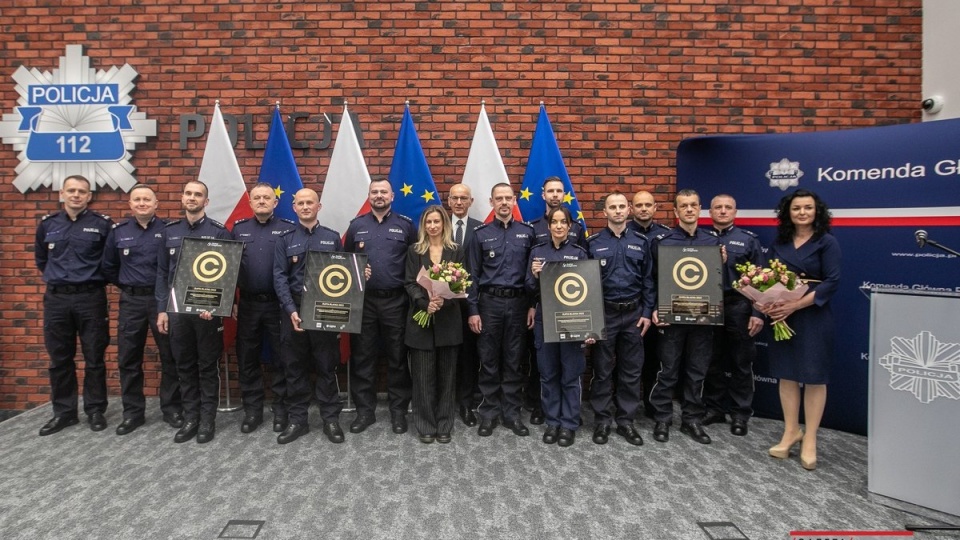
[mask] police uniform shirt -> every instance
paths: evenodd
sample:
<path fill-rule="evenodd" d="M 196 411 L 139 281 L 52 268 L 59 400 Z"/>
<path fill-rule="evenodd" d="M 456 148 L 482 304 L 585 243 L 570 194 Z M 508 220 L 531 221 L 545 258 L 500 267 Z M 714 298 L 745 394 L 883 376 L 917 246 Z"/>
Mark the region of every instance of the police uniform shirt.
<path fill-rule="evenodd" d="M 534 243 L 534 231 L 530 225 L 512 219 L 507 223 L 495 218 L 492 222 L 482 225 L 475 229 L 473 238 L 467 248 L 467 260 L 468 270 L 474 279 L 468 295 L 468 306 L 470 315 L 479 315 L 478 300 L 478 293 L 481 287 L 523 288 L 528 270 L 528 255 Z"/>
<path fill-rule="evenodd" d="M 307 251 L 337 252 L 342 250 L 340 234 L 317 223 L 309 230 L 301 224 L 295 224 L 291 230 L 281 235 L 276 243 L 275 254 L 273 258 L 273 278 L 274 290 L 284 310 L 288 315 L 299 310 L 294 294 L 301 296 L 304 290 L 304 280 Z"/>
<path fill-rule="evenodd" d="M 73 221 L 66 211 L 59 211 L 44 217 L 38 225 L 35 238 L 35 260 L 45 282 L 49 285 L 62 285 L 94 283 L 105 283 L 106 277 L 100 268 L 106 239 L 113 224 L 111 218 L 85 208 Z"/>
<path fill-rule="evenodd" d="M 627 221 L 627 227 L 628 229 L 639 233 L 643 235 L 652 242 L 653 238 L 665 232 L 670 230 L 670 227 L 652 221 L 648 227 L 644 227 L 635 220 L 631 220 Z"/>
<path fill-rule="evenodd" d="M 549 228 L 549 221 L 545 216 L 528 223 L 533 227 L 535 236 L 534 245 L 551 241 L 551 236 Z M 582 247 L 586 247 L 585 231 L 579 221 L 574 220 L 571 224 L 567 236 L 570 241 Z"/>
<path fill-rule="evenodd" d="M 723 230 L 711 229 L 709 233 L 718 238 L 725 247 L 727 254 L 727 260 L 724 266 L 724 276 L 723 283 L 725 292 L 733 290 L 732 284 L 739 279 L 740 273 L 735 269 L 738 264 L 752 263 L 758 266 L 763 266 L 763 249 L 756 234 L 751 231 L 744 230 L 733 225 Z"/>
<path fill-rule="evenodd" d="M 272 215 L 264 223 L 255 218 L 242 219 L 235 222 L 232 233 L 235 239 L 243 242 L 243 250 L 238 277 L 238 286 L 242 294 L 274 294 L 273 278 L 274 260 L 277 240 L 286 233 L 294 229 L 296 223 Z"/>
<path fill-rule="evenodd" d="M 391 211 L 380 222 L 372 212 L 358 217 L 351 221 L 344 237 L 344 249 L 349 252 L 366 254 L 372 271 L 367 284 L 368 289 L 379 290 L 399 289 L 404 286 L 406 257 L 408 246 L 415 241 L 416 235 L 412 222 L 409 218 Z"/>
<path fill-rule="evenodd" d="M 232 240 L 232 234 L 221 224 L 205 215 L 192 224 L 186 219 L 177 220 L 167 224 L 163 230 L 163 247 L 158 254 L 157 276 L 155 293 L 158 304 L 158 312 L 166 312 L 170 293 L 179 259 L 183 238 L 217 239 Z"/>
<path fill-rule="evenodd" d="M 641 317 L 651 318 L 655 297 L 654 283 L 652 271 L 653 265 L 649 242 L 642 234 L 626 228 L 618 237 L 608 226 L 604 229 L 588 238 L 588 251 L 591 258 L 599 261 L 605 301 L 623 303 L 638 301 L 641 308 Z"/>
<path fill-rule="evenodd" d="M 555 246 L 552 240 L 538 244 L 531 249 L 528 261 L 527 269 L 531 266 L 533 261 L 538 259 L 545 263 L 550 262 L 557 262 L 581 260 L 588 258 L 587 250 L 572 241 L 569 236 L 559 246 Z M 540 296 L 539 279 L 533 275 L 532 271 L 527 271 L 525 279 L 527 290 L 533 294 L 538 300 Z"/>
<path fill-rule="evenodd" d="M 129 218 L 114 226 L 107 237 L 103 260 L 103 271 L 109 282 L 123 286 L 155 288 L 158 256 L 163 247 L 163 230 L 167 223 L 154 215 L 144 228 L 135 218 Z"/>

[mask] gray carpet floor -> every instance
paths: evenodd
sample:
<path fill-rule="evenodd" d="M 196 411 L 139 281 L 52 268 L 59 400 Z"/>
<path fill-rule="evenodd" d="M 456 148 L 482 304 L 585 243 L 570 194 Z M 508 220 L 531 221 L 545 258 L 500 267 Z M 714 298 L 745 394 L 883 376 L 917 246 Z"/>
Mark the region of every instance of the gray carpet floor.
<path fill-rule="evenodd" d="M 902 530 L 905 523 L 936 524 L 930 520 L 879 504 L 867 495 L 867 441 L 864 437 L 827 430 L 822 431 L 818 471 L 803 471 L 796 457 L 782 461 L 768 457 L 765 450 L 779 439 L 781 422 L 754 418 L 748 437 L 733 437 L 723 424 L 707 428 L 715 442 L 702 446 L 673 429 L 669 443 L 654 443 L 649 420 L 638 422 L 646 444 L 636 448 L 615 435 L 603 446 L 591 442 L 592 426 L 588 415 L 574 447 L 544 446 L 541 426 L 532 426 L 532 436 L 520 438 L 500 426 L 490 438 L 482 438 L 458 421 L 452 444 L 421 444 L 413 433 L 393 435 L 384 405 L 378 412 L 378 422 L 361 435 L 347 434 L 345 444 L 333 445 L 323 436 L 314 413 L 312 432 L 292 444 L 279 446 L 268 422 L 247 436 L 238 432 L 242 413 L 220 413 L 216 439 L 207 445 L 173 443 L 174 430 L 161 422 L 156 400 L 150 400 L 147 425 L 123 438 L 113 433 L 122 416 L 117 400 L 110 404 L 107 431 L 92 433 L 85 422 L 41 439 L 36 432 L 52 413 L 48 405 L 0 422 L 0 539 L 191 539 L 246 538 L 271 539 L 332 538 L 350 539 L 495 538 L 784 539 L 793 530 Z M 917 533 L 921 539 L 958 539 L 960 533 Z M 354 414 L 342 414 L 345 431 Z"/>

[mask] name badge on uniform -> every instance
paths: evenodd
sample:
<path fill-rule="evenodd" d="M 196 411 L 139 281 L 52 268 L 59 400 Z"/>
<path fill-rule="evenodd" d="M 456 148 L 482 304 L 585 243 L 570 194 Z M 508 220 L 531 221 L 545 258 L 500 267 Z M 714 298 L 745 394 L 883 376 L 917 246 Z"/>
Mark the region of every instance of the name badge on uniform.
<path fill-rule="evenodd" d="M 129 248 L 123 250 L 123 254 L 124 256 L 128 256 L 129 254 Z"/>
<path fill-rule="evenodd" d="M 55 243 L 49 243 L 48 245 L 48 249 L 51 250 L 53 250 L 55 247 Z"/>
<path fill-rule="evenodd" d="M 495 257 L 495 253 L 494 251 L 490 251 L 488 256 L 490 257 L 488 258 L 493 258 Z"/>

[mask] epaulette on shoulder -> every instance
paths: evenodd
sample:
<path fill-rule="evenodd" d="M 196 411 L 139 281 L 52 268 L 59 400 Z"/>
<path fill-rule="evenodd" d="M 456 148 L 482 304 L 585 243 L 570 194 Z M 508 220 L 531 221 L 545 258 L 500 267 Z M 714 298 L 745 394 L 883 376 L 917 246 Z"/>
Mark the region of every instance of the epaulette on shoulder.
<path fill-rule="evenodd" d="M 713 229 L 704 229 L 705 232 L 710 235 L 715 237 L 719 237 L 719 232 Z"/>
<path fill-rule="evenodd" d="M 738 229 L 741 231 L 754 238 L 759 238 L 759 236 L 754 232 L 750 230 L 742 229 Z"/>
<path fill-rule="evenodd" d="M 597 238 L 601 235 L 601 232 L 597 232 L 587 237 L 587 242 L 592 241 Z M 627 229 L 627 231 L 630 231 L 630 229 Z"/>
<path fill-rule="evenodd" d="M 246 217 L 248 218 L 243 218 L 236 220 L 235 219 L 234 226 L 248 221 L 252 218 Z"/>
<path fill-rule="evenodd" d="M 102 219 L 108 221 L 112 220 L 111 219 L 108 215 L 100 213 L 96 211 L 89 211 L 94 215 L 101 218 Z"/>
<path fill-rule="evenodd" d="M 409 217 L 405 215 L 397 213 L 396 215 L 403 219 L 412 224 L 413 222 L 413 220 Z"/>
<path fill-rule="evenodd" d="M 223 224 L 218 221 L 211 218 L 208 218 L 211 224 L 219 228 L 226 229 L 226 228 Z"/>
<path fill-rule="evenodd" d="M 319 224 L 319 228 L 323 230 L 327 231 L 336 235 L 340 238 L 341 234 L 329 227 Z"/>
<path fill-rule="evenodd" d="M 56 216 L 60 214 L 60 211 L 56 211 L 42 217 L 40 221 L 44 221 L 48 219 Z"/>
<path fill-rule="evenodd" d="M 535 248 L 548 245 L 549 241 L 550 240 L 545 240 L 547 241 L 540 242 L 532 246 L 532 249 Z"/>
<path fill-rule="evenodd" d="M 634 236 L 642 238 L 646 240 L 648 240 L 648 238 L 642 233 L 636 230 L 629 228 L 625 231 Z"/>
<path fill-rule="evenodd" d="M 517 222 L 519 223 L 532 229 L 535 227 L 531 224 L 526 222 L 521 222 Z"/>
<path fill-rule="evenodd" d="M 295 225 L 298 224 L 294 221 L 290 219 L 284 218 L 279 218 L 280 220 L 281 221 L 291 225 Z"/>
<path fill-rule="evenodd" d="M 165 227 L 170 227 L 178 224 L 182 221 L 182 217 L 181 219 L 177 219 L 170 221 L 165 224 Z"/>

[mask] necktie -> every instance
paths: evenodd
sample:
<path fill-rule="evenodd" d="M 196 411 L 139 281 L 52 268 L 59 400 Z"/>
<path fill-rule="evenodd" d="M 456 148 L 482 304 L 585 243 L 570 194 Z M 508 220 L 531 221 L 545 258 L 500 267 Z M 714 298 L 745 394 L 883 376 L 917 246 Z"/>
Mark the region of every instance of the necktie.
<path fill-rule="evenodd" d="M 463 219 L 458 219 L 457 223 L 457 227 L 455 233 L 455 242 L 458 246 L 462 246 L 463 242 Z"/>

